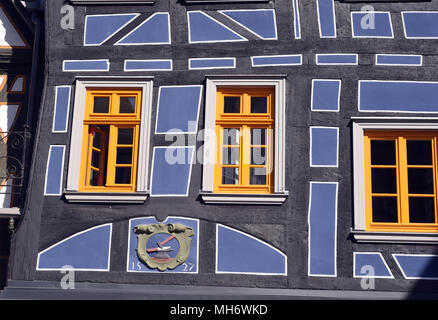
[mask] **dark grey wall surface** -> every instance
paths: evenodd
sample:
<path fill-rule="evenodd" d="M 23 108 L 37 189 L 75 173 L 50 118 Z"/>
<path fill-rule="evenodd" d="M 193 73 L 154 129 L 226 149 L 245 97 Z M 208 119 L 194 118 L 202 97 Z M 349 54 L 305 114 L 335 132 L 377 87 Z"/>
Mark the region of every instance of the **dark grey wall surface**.
<path fill-rule="evenodd" d="M 353 226 L 352 155 L 351 117 L 360 115 L 357 106 L 358 79 L 420 80 L 438 80 L 438 68 L 437 40 L 404 40 L 400 10 L 438 10 L 438 0 L 422 3 L 372 3 L 376 11 L 391 11 L 395 39 L 352 39 L 350 24 L 350 11 L 359 11 L 363 4 L 336 2 L 338 38 L 334 39 L 321 39 L 319 35 L 315 1 L 300 1 L 302 40 L 295 40 L 293 34 L 292 0 L 278 0 L 257 4 L 235 4 L 185 5 L 175 0 L 157 1 L 154 5 L 98 6 L 75 6 L 75 30 L 63 30 L 60 26 L 62 1 L 50 0 L 46 6 L 46 86 L 42 105 L 34 177 L 31 187 L 31 200 L 22 224 L 15 234 L 10 278 L 16 280 L 43 280 L 58 281 L 64 275 L 59 272 L 35 272 L 37 253 L 51 245 L 77 232 L 105 223 L 113 223 L 113 230 L 110 272 L 77 272 L 76 281 L 127 283 L 286 288 L 361 290 L 360 279 L 353 278 L 353 251 L 381 251 L 396 279 L 376 279 L 376 290 L 401 291 L 414 290 L 437 290 L 436 281 L 406 281 L 391 257 L 391 253 L 438 253 L 436 246 L 425 245 L 357 244 L 351 239 L 350 232 Z M 62 61 L 70 59 L 107 59 L 111 62 L 111 71 L 85 75 L 120 76 L 137 75 L 154 76 L 154 88 L 152 120 L 154 126 L 159 86 L 204 84 L 206 75 L 217 74 L 261 75 L 266 74 L 287 74 L 286 142 L 286 186 L 290 193 L 288 200 L 281 206 L 205 205 L 199 199 L 203 166 L 197 164 L 193 167 L 189 196 L 180 198 L 150 198 L 142 205 L 96 205 L 67 203 L 60 197 L 43 197 L 43 190 L 49 145 L 62 144 L 67 146 L 66 158 L 68 162 L 70 133 L 51 134 L 54 100 L 54 87 L 58 85 L 74 85 L 75 77 L 86 73 L 62 73 Z M 152 215 L 163 221 L 168 215 L 200 218 L 200 243 L 199 274 L 135 274 L 126 272 L 127 240 L 129 218 Z M 224 9 L 247 9 L 252 8 L 275 8 L 279 40 L 257 40 L 244 29 L 235 28 L 249 38 L 249 42 L 208 44 L 189 44 L 187 38 L 187 10 L 214 11 Z M 288 256 L 288 276 L 231 275 L 215 274 L 215 223 L 220 223 L 254 235 L 278 248 Z M 155 12 L 170 12 L 172 44 L 152 46 L 112 46 L 116 39 L 110 40 L 105 46 L 83 47 L 84 16 L 89 14 L 138 12 L 148 14 Z M 309 181 L 339 182 L 337 250 L 337 277 L 308 277 L 308 227 Z M 309 168 L 309 126 L 331 126 L 340 128 L 340 147 L 339 168 Z M 310 112 L 311 82 L 315 78 L 342 79 L 341 105 L 338 113 Z M 420 67 L 374 67 L 374 53 L 424 54 L 424 64 Z M 303 53 L 303 66 L 252 68 L 249 56 Z M 173 59 L 173 72 L 123 72 L 124 59 L 155 59 L 160 58 Z M 236 69 L 196 71 L 187 69 L 188 58 L 237 56 Z M 314 53 L 359 53 L 359 66 L 316 66 Z M 169 145 L 162 137 L 151 134 L 152 146 Z M 203 128 L 204 108 L 202 103 L 199 128 Z M 68 163 L 64 169 L 64 188 Z M 380 116 L 394 114 L 376 113 Z"/>

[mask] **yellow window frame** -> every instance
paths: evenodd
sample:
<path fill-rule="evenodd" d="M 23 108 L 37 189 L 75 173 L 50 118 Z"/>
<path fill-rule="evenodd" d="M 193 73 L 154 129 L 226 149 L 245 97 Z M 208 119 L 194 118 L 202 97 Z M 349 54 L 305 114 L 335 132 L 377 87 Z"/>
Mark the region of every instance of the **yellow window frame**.
<path fill-rule="evenodd" d="M 79 186 L 78 192 L 136 192 L 137 167 L 141 114 L 141 90 L 128 88 L 126 89 L 87 89 L 86 96 L 85 111 L 83 125 L 83 135 L 81 159 L 81 166 Z M 98 168 L 101 170 L 106 170 L 106 180 L 102 181 L 102 185 L 96 186 L 90 185 L 90 176 L 92 155 L 93 145 L 92 131 L 99 125 L 104 125 L 109 127 L 108 137 L 105 137 L 107 147 L 106 148 L 107 155 L 106 168 Z M 131 167 L 131 183 L 127 184 L 116 183 L 115 171 L 119 167 Z M 94 97 L 109 97 L 109 108 L 108 113 L 93 113 Z M 132 148 L 132 160 L 130 164 L 117 164 L 117 148 L 121 147 Z M 122 145 L 118 144 L 118 130 L 125 128 L 133 128 L 133 143 L 130 145 Z M 135 109 L 133 113 L 120 113 L 120 97 L 135 97 Z"/>
<path fill-rule="evenodd" d="M 401 131 L 373 130 L 364 130 L 364 157 L 365 179 L 365 202 L 366 230 L 372 231 L 395 232 L 438 232 L 438 194 L 437 190 L 438 160 L 437 151 L 438 131 L 423 131 L 405 130 Z M 433 194 L 410 194 L 408 188 L 408 168 L 433 168 L 433 178 L 434 190 Z M 435 223 L 420 223 L 410 222 L 409 211 L 409 197 L 434 197 Z M 396 195 L 397 199 L 397 204 L 398 222 L 374 222 L 372 208 L 372 196 L 394 196 Z M 371 168 L 396 168 L 397 194 L 372 194 L 372 177 Z M 396 165 L 371 165 L 371 140 L 395 140 Z M 408 165 L 407 158 L 407 140 L 431 140 L 432 165 Z"/>
<path fill-rule="evenodd" d="M 218 88 L 216 97 L 217 101 L 215 134 L 216 133 L 216 158 L 214 173 L 214 192 L 219 193 L 268 194 L 273 192 L 274 177 L 273 174 L 273 144 L 274 112 L 273 108 L 274 104 L 274 90 L 271 88 Z M 239 183 L 234 185 L 222 183 L 222 170 L 227 167 L 232 168 L 238 168 L 239 172 Z M 251 168 L 266 168 L 266 183 L 263 185 L 250 185 L 250 172 Z M 267 113 L 251 113 L 251 97 L 267 97 Z M 223 152 L 224 148 L 239 148 L 239 159 L 236 165 L 223 164 Z M 240 113 L 224 113 L 224 103 L 225 97 L 240 97 Z M 225 145 L 223 139 L 223 133 L 224 129 L 239 129 L 239 143 L 235 145 Z M 266 129 L 266 138 L 265 145 L 251 145 L 251 129 Z M 253 148 L 265 148 L 266 164 L 251 164 L 251 152 Z"/>

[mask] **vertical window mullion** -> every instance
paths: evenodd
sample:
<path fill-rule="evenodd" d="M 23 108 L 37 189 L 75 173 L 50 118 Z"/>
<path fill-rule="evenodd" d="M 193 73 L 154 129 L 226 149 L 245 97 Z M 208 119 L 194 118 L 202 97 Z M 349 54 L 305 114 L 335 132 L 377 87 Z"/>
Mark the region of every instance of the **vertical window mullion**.
<path fill-rule="evenodd" d="M 398 190 L 399 198 L 399 223 L 405 224 L 409 222 L 409 198 L 408 181 L 407 158 L 407 154 L 406 139 L 403 135 L 397 138 L 397 155 L 398 153 L 397 162 L 397 166 L 399 173 L 398 175 L 399 179 L 399 192 Z"/>
<path fill-rule="evenodd" d="M 434 201 L 435 219 L 435 223 L 438 223 L 438 217 L 437 210 L 438 212 L 438 207 L 437 200 L 438 202 L 437 190 L 438 186 L 437 185 L 437 137 L 433 135 L 432 140 L 432 159 L 433 171 L 434 191 Z"/>
<path fill-rule="evenodd" d="M 108 151 L 107 172 L 107 178 L 106 185 L 114 185 L 115 183 L 115 173 L 116 153 L 117 129 L 118 129 L 115 125 L 110 125 L 109 135 L 108 146 Z"/>

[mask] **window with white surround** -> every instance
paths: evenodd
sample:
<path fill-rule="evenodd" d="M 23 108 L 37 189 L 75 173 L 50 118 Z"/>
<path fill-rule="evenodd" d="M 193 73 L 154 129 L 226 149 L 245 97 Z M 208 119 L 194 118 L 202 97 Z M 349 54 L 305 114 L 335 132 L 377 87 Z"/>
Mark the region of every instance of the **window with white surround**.
<path fill-rule="evenodd" d="M 77 79 L 76 84 L 68 170 L 67 185 L 64 195 L 69 202 L 113 202 L 142 203 L 148 198 L 149 155 L 153 81 L 141 79 L 131 79 L 113 79 L 109 80 Z M 104 133 L 106 128 L 109 133 L 105 139 L 99 136 L 99 147 L 94 142 L 97 131 Z M 135 132 L 127 144 L 125 131 L 130 130 Z M 123 174 L 116 170 L 129 170 L 129 176 Z M 125 106 L 132 107 L 127 111 L 121 107 Z M 131 100 L 136 103 L 127 104 Z M 125 156 L 129 151 L 129 158 Z"/>
<path fill-rule="evenodd" d="M 288 193 L 285 188 L 285 141 L 286 81 L 283 76 L 260 77 L 242 76 L 229 77 L 217 76 L 207 77 L 206 86 L 204 148 L 203 159 L 203 175 L 201 196 L 204 203 L 256 204 L 281 204 L 287 199 Z M 266 160 L 261 163 L 254 164 L 252 153 L 259 150 Z M 263 145 L 254 142 L 253 133 L 258 130 L 263 133 L 269 131 L 260 137 Z M 239 132 L 239 141 L 225 137 L 225 131 Z M 253 177 L 258 171 L 263 172 L 262 176 Z M 226 157 L 221 153 L 225 150 L 230 153 Z"/>
<path fill-rule="evenodd" d="M 354 226 L 352 232 L 353 237 L 359 242 L 416 243 L 438 243 L 438 188 L 437 151 L 438 129 L 438 118 L 412 118 L 364 117 L 362 118 L 353 118 L 353 154 L 354 186 Z"/>

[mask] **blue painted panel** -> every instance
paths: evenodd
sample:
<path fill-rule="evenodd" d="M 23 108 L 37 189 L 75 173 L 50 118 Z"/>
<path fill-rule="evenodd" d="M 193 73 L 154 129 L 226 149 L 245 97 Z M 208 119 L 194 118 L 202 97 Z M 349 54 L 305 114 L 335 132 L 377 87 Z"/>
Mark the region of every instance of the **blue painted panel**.
<path fill-rule="evenodd" d="M 311 139 L 311 166 L 332 166 L 338 167 L 338 128 L 332 128 L 310 127 Z"/>
<path fill-rule="evenodd" d="M 188 133 L 197 133 L 197 123 L 200 105 L 202 86 L 175 86 L 173 87 L 160 87 L 158 106 L 158 111 L 156 129 L 156 133 L 167 133 L 172 131 Z"/>
<path fill-rule="evenodd" d="M 311 107 L 312 111 L 339 111 L 339 101 L 341 86 L 341 80 L 314 80 L 312 83 L 312 105 Z"/>
<path fill-rule="evenodd" d="M 271 9 L 263 9 L 259 10 L 229 10 L 219 11 L 221 12 L 247 29 L 257 35 L 261 38 L 265 40 L 273 39 L 277 39 L 276 21 L 275 16 L 275 11 Z"/>
<path fill-rule="evenodd" d="M 172 69 L 172 60 L 125 60 L 125 71 L 161 71 L 159 70 L 166 71 L 171 71 Z"/>
<path fill-rule="evenodd" d="M 195 234 L 191 239 L 189 256 L 185 263 L 172 270 L 164 271 L 167 273 L 198 273 L 198 264 L 199 230 L 199 220 L 179 217 L 168 217 L 162 224 L 175 224 L 179 223 L 192 228 Z M 127 268 L 127 272 L 143 272 L 162 273 L 162 272 L 148 267 L 144 263 L 140 261 L 137 255 L 136 249 L 138 245 L 137 238 L 137 234 L 133 231 L 135 226 L 143 224 L 159 224 L 160 222 L 153 217 L 147 217 L 143 218 L 130 219 L 129 234 L 128 263 Z"/>
<path fill-rule="evenodd" d="M 393 255 L 397 262 L 404 275 L 408 279 L 438 279 L 438 255 L 403 255 L 395 254 Z"/>
<path fill-rule="evenodd" d="M 159 44 L 170 44 L 170 38 L 169 13 L 156 13 L 147 18 L 144 22 L 128 34 L 117 43 L 117 45 L 126 45 Z"/>
<path fill-rule="evenodd" d="M 252 61 L 252 67 L 272 66 L 279 65 L 279 66 L 288 65 L 301 65 L 302 63 L 302 55 L 283 55 L 279 56 L 259 56 L 251 57 Z"/>
<path fill-rule="evenodd" d="M 334 6 L 334 0 L 317 0 L 320 35 L 322 37 L 336 37 L 336 20 Z"/>
<path fill-rule="evenodd" d="M 65 146 L 57 145 L 51 145 L 49 151 L 46 174 L 45 189 L 45 195 L 61 195 L 62 190 L 61 189 L 63 174 L 64 156 Z"/>
<path fill-rule="evenodd" d="M 353 37 L 368 37 L 389 38 L 393 38 L 393 34 L 390 14 L 387 12 L 351 12 L 352 26 L 352 31 Z"/>
<path fill-rule="evenodd" d="M 53 132 L 66 132 L 68 123 L 68 117 L 70 102 L 71 86 L 61 86 L 56 88 L 56 92 L 55 109 L 54 113 Z"/>
<path fill-rule="evenodd" d="M 317 54 L 316 56 L 316 60 L 317 64 L 328 64 L 337 65 L 341 64 L 355 65 L 358 63 L 356 54 Z"/>
<path fill-rule="evenodd" d="M 235 68 L 235 58 L 222 58 L 218 59 L 212 58 L 202 58 L 197 59 L 190 59 L 189 62 L 189 68 L 192 69 L 202 69 L 231 68 Z"/>
<path fill-rule="evenodd" d="M 65 60 L 63 63 L 63 71 L 108 71 L 109 69 L 109 61 L 107 60 Z"/>
<path fill-rule="evenodd" d="M 438 11 L 434 11 L 430 12 L 402 12 L 402 15 L 406 38 L 438 38 Z"/>
<path fill-rule="evenodd" d="M 286 275 L 287 271 L 287 259 L 285 255 L 278 250 L 262 241 L 242 232 L 221 225 L 217 225 L 217 263 L 216 271 L 219 273 L 244 273 L 269 274 Z"/>
<path fill-rule="evenodd" d="M 202 42 L 213 42 L 236 41 L 246 41 L 246 39 L 230 29 L 226 27 L 214 19 L 202 12 L 198 11 L 188 11 L 189 35 L 189 40 L 191 43 Z"/>
<path fill-rule="evenodd" d="M 85 28 L 84 45 L 100 45 L 120 30 L 131 21 L 139 14 L 112 14 L 110 15 L 95 15 L 86 17 Z"/>
<path fill-rule="evenodd" d="M 368 277 L 389 278 L 393 278 L 393 277 L 381 254 L 377 253 L 354 253 L 354 277 Z M 374 274 L 370 274 L 370 267 L 372 268 Z"/>
<path fill-rule="evenodd" d="M 56 270 L 61 269 L 66 266 L 71 266 L 75 269 L 84 270 L 109 271 L 109 267 L 111 236 L 112 224 L 108 224 L 92 228 L 76 234 L 58 243 L 39 253 L 37 268 L 39 270 Z"/>
<path fill-rule="evenodd" d="M 405 55 L 377 54 L 376 57 L 376 64 L 379 65 L 406 65 L 421 66 L 422 64 L 422 56 L 420 55 Z"/>
<path fill-rule="evenodd" d="M 293 5 L 294 23 L 294 32 L 296 40 L 301 38 L 300 14 L 299 11 L 299 1 L 297 0 L 293 0 Z"/>
<path fill-rule="evenodd" d="M 310 186 L 311 195 L 309 213 L 309 276 L 336 276 L 336 230 L 337 208 L 337 183 L 323 183 L 313 182 Z"/>
<path fill-rule="evenodd" d="M 392 81 L 368 81 L 364 80 L 359 82 L 359 111 L 417 112 L 438 112 L 438 82 L 414 82 Z"/>
<path fill-rule="evenodd" d="M 154 150 L 151 183 L 151 196 L 187 196 L 190 182 L 190 177 L 192 164 L 192 160 L 194 153 L 194 147 L 155 147 Z"/>

